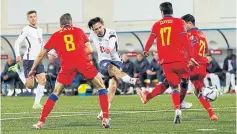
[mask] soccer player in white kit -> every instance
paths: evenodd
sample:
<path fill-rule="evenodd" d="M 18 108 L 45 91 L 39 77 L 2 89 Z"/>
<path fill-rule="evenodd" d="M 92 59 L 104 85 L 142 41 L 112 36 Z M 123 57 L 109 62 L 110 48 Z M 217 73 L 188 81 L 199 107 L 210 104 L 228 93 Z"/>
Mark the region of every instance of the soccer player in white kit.
<path fill-rule="evenodd" d="M 114 98 L 118 83 L 118 80 L 121 80 L 127 83 L 133 84 L 134 85 L 139 84 L 139 80 L 136 78 L 132 78 L 125 73 L 121 71 L 121 68 L 123 64 L 119 53 L 118 38 L 115 31 L 107 28 L 104 28 L 104 24 L 103 20 L 99 17 L 95 17 L 88 22 L 88 26 L 91 30 L 89 38 L 90 42 L 95 45 L 98 55 L 99 69 L 100 73 L 106 77 L 110 77 L 108 90 L 109 104 L 109 109 Z M 101 111 L 97 117 L 97 119 L 102 119 L 102 113 Z"/>
<path fill-rule="evenodd" d="M 27 19 L 29 23 L 29 25 L 23 28 L 22 32 L 20 34 L 15 43 L 15 52 L 17 57 L 16 60 L 18 63 L 14 66 L 10 68 L 9 69 L 9 70 L 16 71 L 24 84 L 27 88 L 33 88 L 34 84 L 34 79 L 32 78 L 28 78 L 28 73 L 30 72 L 32 65 L 33 67 L 34 60 L 35 60 L 42 49 L 44 45 L 42 34 L 42 29 L 36 26 L 37 20 L 37 12 L 33 10 L 28 12 L 27 13 Z M 44 90 L 46 82 L 44 67 L 42 63 L 37 67 L 36 72 L 36 77 L 38 81 L 38 85 L 35 91 L 36 96 L 35 97 L 35 101 L 33 106 L 33 110 L 34 109 L 42 108 L 42 105 L 39 103 L 44 94 Z M 24 41 L 27 48 L 26 52 L 24 53 L 23 60 L 23 62 L 20 53 L 20 44 Z M 23 68 L 19 66 L 22 61 L 23 63 Z"/>

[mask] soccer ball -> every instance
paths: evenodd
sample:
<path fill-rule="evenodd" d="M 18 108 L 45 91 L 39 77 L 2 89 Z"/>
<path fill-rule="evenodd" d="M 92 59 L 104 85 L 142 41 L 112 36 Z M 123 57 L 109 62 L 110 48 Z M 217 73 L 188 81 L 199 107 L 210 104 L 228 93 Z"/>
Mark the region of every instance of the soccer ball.
<path fill-rule="evenodd" d="M 208 87 L 203 89 L 205 90 L 202 92 L 203 97 L 204 95 L 205 100 L 206 100 L 210 102 L 212 102 L 216 100 L 218 96 L 218 92 L 216 88 L 212 87 Z"/>

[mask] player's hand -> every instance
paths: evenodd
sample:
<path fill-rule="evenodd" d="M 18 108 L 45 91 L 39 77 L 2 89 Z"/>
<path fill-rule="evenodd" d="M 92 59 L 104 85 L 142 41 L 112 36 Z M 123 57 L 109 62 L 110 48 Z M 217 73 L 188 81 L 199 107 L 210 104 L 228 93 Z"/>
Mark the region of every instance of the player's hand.
<path fill-rule="evenodd" d="M 142 54 L 146 57 L 150 56 L 148 55 L 150 54 L 146 51 L 142 51 L 144 52 Z"/>
<path fill-rule="evenodd" d="M 31 70 L 28 75 L 30 78 L 33 78 L 36 71 L 35 70 Z"/>
<path fill-rule="evenodd" d="M 191 57 L 190 62 L 191 66 L 195 66 L 200 67 L 200 65 L 192 58 Z"/>
<path fill-rule="evenodd" d="M 22 60 L 21 56 L 17 56 L 16 61 L 17 62 L 21 62 Z"/>

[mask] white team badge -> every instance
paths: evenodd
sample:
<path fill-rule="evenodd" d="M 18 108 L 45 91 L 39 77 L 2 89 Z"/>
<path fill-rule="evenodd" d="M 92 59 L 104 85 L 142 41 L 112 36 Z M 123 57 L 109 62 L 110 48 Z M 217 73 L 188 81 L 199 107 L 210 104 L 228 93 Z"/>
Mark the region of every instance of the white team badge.
<path fill-rule="evenodd" d="M 103 63 L 103 66 L 106 67 L 107 65 L 107 63 Z"/>

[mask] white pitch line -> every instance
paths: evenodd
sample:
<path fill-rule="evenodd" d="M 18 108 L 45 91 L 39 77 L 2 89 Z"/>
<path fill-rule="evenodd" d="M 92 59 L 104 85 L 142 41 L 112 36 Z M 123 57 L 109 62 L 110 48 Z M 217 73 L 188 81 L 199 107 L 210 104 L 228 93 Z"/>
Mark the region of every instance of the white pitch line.
<path fill-rule="evenodd" d="M 202 131 L 216 131 L 218 129 L 197 129 L 195 130 Z"/>
<path fill-rule="evenodd" d="M 37 114 L 42 112 L 40 111 L 38 112 L 24 112 L 10 113 L 0 113 L 3 115 L 12 115 L 25 114 Z M 67 113 L 71 114 L 76 113 L 87 113 L 91 111 L 84 111 L 82 112 L 50 112 L 53 113 L 59 113 L 60 114 Z"/>
<path fill-rule="evenodd" d="M 115 114 L 113 115 L 118 114 L 127 114 L 142 113 L 149 113 L 164 112 L 172 112 L 175 110 L 158 110 L 156 111 L 113 111 L 110 113 L 111 115 Z M 63 117 L 78 116 L 86 116 L 93 115 L 93 116 L 98 114 L 99 113 L 91 112 L 82 113 L 78 112 L 74 112 L 72 113 L 76 113 L 78 114 L 74 114 L 68 115 L 69 114 L 63 115 L 49 116 L 49 118 Z M 39 118 L 38 116 L 36 117 L 27 117 L 11 118 L 5 118 L 1 119 L 1 121 L 10 120 L 15 120 L 28 119 Z M 204 109 L 187 109 L 187 111 L 204 111 Z M 226 109 L 232 109 L 237 107 L 223 107 Z M 222 108 L 212 108 L 215 109 L 224 109 Z M 51 112 L 54 113 L 58 113 L 56 112 Z M 60 113 L 62 113 L 61 111 Z"/>
<path fill-rule="evenodd" d="M 126 113 L 128 112 L 129 113 L 133 112 L 137 113 L 135 112 L 142 113 L 157 112 L 173 112 L 173 110 L 146 110 L 148 111 L 144 110 L 146 111 L 110 111 L 113 113 L 117 113 L 115 112 L 122 113 L 120 112 Z M 61 114 L 79 114 L 94 113 L 98 113 L 96 112 L 85 111 L 81 112 L 52 112 L 50 113 Z M 38 112 L 24 112 L 8 113 L 0 113 L 3 115 L 11 115 L 26 114 L 37 114 L 42 112 L 40 111 Z M 217 109 L 215 110 L 222 109 L 236 109 L 237 107 L 224 107 L 220 108 L 211 108 L 213 109 Z M 183 109 L 181 110 L 190 111 L 202 111 L 205 109 Z"/>

